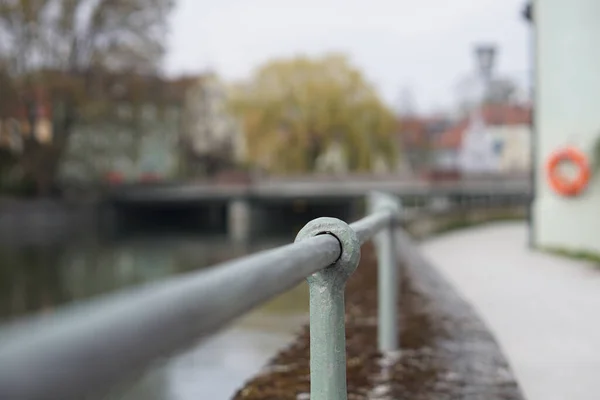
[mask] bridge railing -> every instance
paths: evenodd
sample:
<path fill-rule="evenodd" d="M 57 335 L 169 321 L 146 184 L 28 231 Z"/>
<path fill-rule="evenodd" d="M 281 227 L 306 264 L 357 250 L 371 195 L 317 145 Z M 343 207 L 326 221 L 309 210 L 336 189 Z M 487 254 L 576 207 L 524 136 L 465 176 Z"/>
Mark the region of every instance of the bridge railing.
<path fill-rule="evenodd" d="M 369 216 L 349 225 L 335 218 L 318 218 L 308 223 L 298 234 L 294 243 L 215 266 L 211 269 L 179 276 L 168 280 L 112 295 L 81 305 L 70 307 L 50 315 L 36 317 L 17 322 L 0 332 L 0 399 L 78 399 L 103 392 L 155 361 L 214 333 L 231 321 L 255 307 L 307 279 L 310 292 L 310 337 L 311 399 L 346 399 L 346 373 L 344 292 L 346 281 L 359 264 L 361 244 L 375 238 L 379 263 L 379 346 L 383 352 L 397 349 L 397 268 L 393 228 L 401 209 L 396 198 L 374 192 L 370 197 Z"/>

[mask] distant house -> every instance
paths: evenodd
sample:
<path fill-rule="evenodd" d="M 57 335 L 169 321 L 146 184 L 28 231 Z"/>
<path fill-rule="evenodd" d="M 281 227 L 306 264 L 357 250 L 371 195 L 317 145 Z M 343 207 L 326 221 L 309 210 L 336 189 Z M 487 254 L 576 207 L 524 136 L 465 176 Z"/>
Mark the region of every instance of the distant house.
<path fill-rule="evenodd" d="M 459 169 L 459 162 L 460 150 L 464 133 L 468 126 L 468 121 L 461 121 L 440 134 L 432 144 L 432 165 L 434 170 L 455 171 Z"/>
<path fill-rule="evenodd" d="M 12 93 L 0 93 L 0 150 L 18 153 L 23 147 L 23 139 L 32 138 L 41 143 L 49 143 L 68 132 L 69 138 L 59 170 L 59 179 L 64 182 L 86 182 L 104 180 L 170 179 L 180 174 L 182 155 L 191 153 L 198 158 L 224 157 L 229 160 L 239 158 L 243 137 L 234 121 L 226 112 L 224 102 L 225 90 L 213 76 L 186 76 L 178 78 L 168 78 L 157 75 L 95 70 L 71 74 L 53 70 L 36 71 L 41 86 L 26 91 L 17 84 L 11 85 Z M 65 107 L 64 100 L 75 98 L 75 107 Z M 78 92 L 78 88 L 85 88 L 85 92 Z M 66 120 L 70 129 L 64 129 Z M 194 117 L 190 126 L 190 116 Z"/>
<path fill-rule="evenodd" d="M 488 130 L 492 136 L 494 149 L 498 157 L 497 163 L 497 167 L 500 172 L 517 172 L 526 171 L 531 168 L 531 160 L 530 149 L 532 137 L 531 123 L 532 119 L 531 111 L 531 107 L 519 106 L 510 106 L 506 107 L 490 107 L 487 111 L 487 117 Z"/>
<path fill-rule="evenodd" d="M 22 95 L 26 99 L 26 103 L 19 103 L 15 101 L 8 104 L 3 101 L 3 108 L 0 113 L 0 148 L 7 148 L 14 152 L 19 152 L 22 147 L 22 141 L 26 139 L 32 138 L 39 143 L 48 143 L 52 141 L 53 137 L 52 114 L 53 114 L 52 105 L 48 98 L 48 93 L 42 88 L 38 88 Z"/>
<path fill-rule="evenodd" d="M 183 123 L 183 141 L 186 146 L 186 155 L 189 173 L 198 175 L 211 176 L 219 172 L 233 167 L 241 162 L 245 155 L 244 135 L 240 124 L 227 107 L 229 93 L 225 84 L 214 74 L 208 74 L 196 80 L 186 93 Z"/>
<path fill-rule="evenodd" d="M 531 107 L 522 105 L 490 104 L 483 108 L 479 118 L 474 119 L 469 116 L 462 119 L 440 135 L 434 143 L 434 163 L 437 168 L 445 170 L 455 170 L 465 172 L 494 172 L 505 173 L 526 171 L 531 167 L 530 152 L 531 128 Z"/>
<path fill-rule="evenodd" d="M 485 117 L 479 113 L 475 113 L 468 120 L 467 127 L 462 133 L 460 149 L 457 160 L 459 169 L 462 174 L 470 174 L 493 173 L 498 172 L 500 152 L 501 148 L 495 140 L 488 126 L 485 121 Z"/>
<path fill-rule="evenodd" d="M 436 159 L 436 150 L 435 145 L 439 140 L 441 135 L 452 125 L 452 121 L 444 115 L 425 116 L 407 115 L 399 117 L 398 142 L 398 146 L 401 150 L 401 157 L 405 158 L 405 162 L 413 173 L 421 173 L 435 167 Z"/>
<path fill-rule="evenodd" d="M 78 120 L 70 139 L 69 144 L 61 170 L 61 177 L 67 180 L 86 181 L 102 180 L 115 174 L 126 180 L 138 180 L 150 176 L 157 178 L 171 178 L 178 173 L 179 145 L 181 130 L 181 116 L 187 90 L 196 78 L 165 79 L 158 76 L 144 76 L 106 73 L 101 75 L 90 89 L 91 93 L 95 90 L 102 93 L 99 111 L 90 113 Z"/>

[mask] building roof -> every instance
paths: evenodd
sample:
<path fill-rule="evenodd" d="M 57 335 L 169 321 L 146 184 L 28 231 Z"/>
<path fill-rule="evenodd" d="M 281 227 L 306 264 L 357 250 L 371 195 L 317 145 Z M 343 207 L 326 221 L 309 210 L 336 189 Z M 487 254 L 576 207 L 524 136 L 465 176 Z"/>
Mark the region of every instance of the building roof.
<path fill-rule="evenodd" d="M 437 139 L 434 143 L 434 147 L 439 148 L 459 148 L 462 142 L 462 138 L 468 127 L 469 123 L 469 119 L 463 119 L 449 129 L 442 133 Z"/>
<path fill-rule="evenodd" d="M 400 117 L 399 124 L 398 134 L 403 145 L 407 148 L 421 147 L 426 145 L 431 137 L 446 130 L 450 124 L 449 119 L 444 116 L 410 116 Z"/>
<path fill-rule="evenodd" d="M 486 126 L 507 126 L 528 125 L 532 122 L 531 112 L 532 110 L 530 106 L 518 105 L 491 104 L 484 107 L 482 111 L 482 117 Z M 460 147 L 463 137 L 469 126 L 470 121 L 470 117 L 466 116 L 450 128 L 441 134 L 434 143 L 434 147 L 444 149 L 454 149 Z"/>

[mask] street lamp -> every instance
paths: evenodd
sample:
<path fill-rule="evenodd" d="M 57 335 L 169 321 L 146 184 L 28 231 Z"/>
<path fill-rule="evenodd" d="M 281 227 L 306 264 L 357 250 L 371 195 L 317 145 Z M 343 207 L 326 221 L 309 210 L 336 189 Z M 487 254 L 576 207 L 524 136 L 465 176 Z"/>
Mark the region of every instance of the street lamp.
<path fill-rule="evenodd" d="M 476 67 L 477 75 L 481 85 L 481 92 L 478 104 L 472 111 L 469 138 L 465 138 L 471 149 L 470 160 L 485 170 L 495 169 L 495 164 L 492 144 L 487 130 L 484 110 L 483 110 L 489 93 L 491 80 L 496 57 L 496 45 L 487 43 L 475 45 Z"/>
<path fill-rule="evenodd" d="M 535 125 L 534 119 L 532 117 L 530 124 L 531 129 L 530 152 L 531 165 L 536 165 L 537 161 L 537 148 L 536 146 L 538 134 Z M 529 26 L 534 27 L 533 4 L 533 0 L 527 0 L 527 1 L 522 11 L 521 15 Z M 529 177 L 533 190 L 530 199 L 530 205 L 533 205 L 533 201 L 536 196 L 536 185 L 537 181 L 535 168 L 530 168 L 530 177 Z M 527 208 L 527 218 L 530 227 L 534 228 L 533 207 L 531 206 Z M 528 241 L 529 246 L 533 248 L 535 244 L 535 229 L 529 229 Z M 530 39 L 530 53 L 532 56 L 535 52 L 535 46 L 533 40 Z M 535 88 L 532 83 L 530 90 L 532 99 L 535 99 Z M 532 67 L 532 82 L 535 82 L 535 71 Z M 534 66 L 533 57 L 531 57 L 530 61 L 533 67 Z"/>
<path fill-rule="evenodd" d="M 528 1 L 524 7 L 522 11 L 522 17 L 528 22 L 526 23 L 532 24 L 533 22 L 533 6 L 531 1 Z"/>
<path fill-rule="evenodd" d="M 493 69 L 495 63 L 496 53 L 496 45 L 492 44 L 483 44 L 475 46 L 475 52 L 477 64 L 478 71 L 485 84 L 489 83 L 492 75 Z"/>

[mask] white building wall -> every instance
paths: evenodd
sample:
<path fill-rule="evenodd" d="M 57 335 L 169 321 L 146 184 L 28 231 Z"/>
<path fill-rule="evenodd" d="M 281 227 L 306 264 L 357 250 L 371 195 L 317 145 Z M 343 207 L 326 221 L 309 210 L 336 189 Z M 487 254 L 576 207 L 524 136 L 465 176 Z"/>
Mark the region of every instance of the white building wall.
<path fill-rule="evenodd" d="M 600 34 L 600 0 L 545 0 L 535 2 L 534 15 L 537 43 L 536 47 L 537 65 L 536 100 L 536 198 L 534 208 L 534 243 L 539 246 L 600 253 L 600 181 L 596 172 L 586 192 L 575 198 L 567 198 L 554 193 L 549 186 L 545 172 L 545 165 L 551 153 L 570 144 L 575 145 L 592 159 L 592 149 L 600 133 L 600 53 L 598 49 Z"/>
<path fill-rule="evenodd" d="M 459 156 L 459 164 L 461 172 L 466 174 L 473 173 L 479 173 L 496 172 L 498 167 L 498 157 L 494 151 L 494 138 L 490 132 L 489 127 L 484 124 L 480 116 L 476 115 L 473 119 L 470 125 L 465 132 L 463 138 Z"/>
<path fill-rule="evenodd" d="M 83 123 L 76 125 L 69 141 L 61 167 L 60 176 L 67 180 L 95 181 L 105 179 L 106 173 L 118 171 L 128 180 L 137 180 L 142 173 L 153 173 L 165 178 L 171 178 L 177 174 L 177 144 L 180 132 L 180 107 L 175 105 L 168 107 L 163 115 L 159 117 L 156 106 L 152 104 L 142 105 L 142 117 L 139 128 L 134 129 L 128 121 L 133 110 L 129 104 L 121 104 L 119 108 L 118 118 L 114 120 L 107 118 L 103 122 Z"/>
<path fill-rule="evenodd" d="M 495 143 L 501 146 L 498 154 L 497 165 L 498 172 L 502 173 L 526 171 L 530 169 L 531 165 L 530 147 L 531 135 L 531 127 L 527 124 L 517 125 L 493 126 L 489 127 L 488 129 Z"/>
<path fill-rule="evenodd" d="M 227 87 L 214 76 L 206 76 L 198 81 L 196 85 L 188 91 L 186 101 L 185 124 L 185 131 L 192 144 L 194 152 L 199 155 L 214 154 L 220 153 L 224 156 L 228 156 L 239 161 L 245 155 L 245 145 L 242 131 L 240 125 L 227 109 Z"/>

